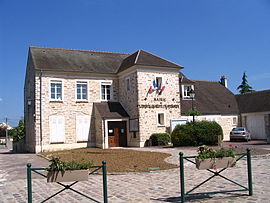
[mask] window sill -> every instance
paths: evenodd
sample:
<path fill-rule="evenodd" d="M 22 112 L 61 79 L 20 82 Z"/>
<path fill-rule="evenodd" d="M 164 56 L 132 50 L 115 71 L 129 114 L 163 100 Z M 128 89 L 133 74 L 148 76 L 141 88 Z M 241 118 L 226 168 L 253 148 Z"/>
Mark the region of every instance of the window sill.
<path fill-rule="evenodd" d="M 52 142 L 49 144 L 64 144 L 64 142 Z"/>
<path fill-rule="evenodd" d="M 157 127 L 165 127 L 165 125 L 157 125 Z"/>
<path fill-rule="evenodd" d="M 53 103 L 63 103 L 63 100 L 51 100 L 48 102 Z"/>
<path fill-rule="evenodd" d="M 86 100 L 76 100 L 76 103 L 88 103 L 90 101 Z"/>

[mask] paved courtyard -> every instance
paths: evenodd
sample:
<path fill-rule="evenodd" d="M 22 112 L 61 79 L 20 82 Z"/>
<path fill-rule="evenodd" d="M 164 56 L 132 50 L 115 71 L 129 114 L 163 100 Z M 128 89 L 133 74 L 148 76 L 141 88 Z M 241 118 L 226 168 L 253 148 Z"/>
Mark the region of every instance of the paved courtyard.
<path fill-rule="evenodd" d="M 163 171 L 156 171 L 145 173 L 134 173 L 112 174 L 108 175 L 108 190 L 109 202 L 115 203 L 138 202 L 180 202 L 179 172 L 179 168 Z M 46 160 L 33 154 L 11 154 L 0 148 L 0 203 L 20 203 L 27 202 L 26 169 L 26 163 L 32 163 L 32 167 L 45 167 L 49 164 Z M 270 175 L 269 171 L 270 167 L 270 155 L 257 156 L 252 158 L 253 181 L 254 195 L 249 197 L 246 192 L 212 195 L 188 200 L 188 202 L 224 202 L 230 203 L 239 202 L 250 203 L 255 202 L 266 203 L 270 202 Z M 40 176 L 33 175 L 33 202 L 39 202 L 63 188 L 55 183 L 47 183 L 45 179 Z M 91 175 L 88 182 L 81 182 L 74 186 L 74 188 L 102 202 L 102 175 Z M 193 164 L 185 162 L 186 191 L 206 179 L 212 174 L 203 170 L 197 170 Z M 222 174 L 244 185 L 247 185 L 247 180 L 246 159 L 238 162 L 235 168 L 225 170 Z M 197 192 L 220 190 L 240 189 L 233 185 L 227 181 L 217 177 L 213 179 L 202 188 L 198 188 Z M 72 192 L 67 190 L 47 202 L 61 202 L 92 202 Z M 172 154 L 166 161 L 178 164 L 178 159 L 179 149 L 167 148 L 168 149 L 150 148 L 142 148 L 142 150 L 160 151 Z M 196 155 L 196 151 L 191 149 L 180 149 L 186 155 Z"/>

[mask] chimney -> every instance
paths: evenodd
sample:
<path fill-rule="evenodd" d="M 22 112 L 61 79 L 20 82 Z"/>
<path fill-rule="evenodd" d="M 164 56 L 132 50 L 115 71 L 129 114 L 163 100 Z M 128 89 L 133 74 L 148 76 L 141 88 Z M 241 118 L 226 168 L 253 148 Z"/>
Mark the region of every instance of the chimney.
<path fill-rule="evenodd" d="M 220 80 L 220 84 L 221 84 L 227 88 L 228 87 L 227 84 L 227 78 L 225 76 L 221 76 Z"/>

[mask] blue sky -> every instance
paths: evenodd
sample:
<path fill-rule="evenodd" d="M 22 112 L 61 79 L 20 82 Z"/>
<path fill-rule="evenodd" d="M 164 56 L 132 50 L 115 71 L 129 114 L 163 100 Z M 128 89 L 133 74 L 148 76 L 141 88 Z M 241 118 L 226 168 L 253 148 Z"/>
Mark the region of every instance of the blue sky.
<path fill-rule="evenodd" d="M 191 79 L 218 81 L 221 75 L 227 76 L 230 90 L 237 94 L 236 88 L 241 82 L 242 73 L 246 70 L 249 84 L 256 90 L 270 89 L 270 0 L 159 0 L 73 0 L 16 0 L 0 0 L 0 67 L 1 71 L 0 88 L 0 123 L 7 117 L 13 127 L 23 115 L 23 89 L 28 50 L 29 45 L 38 46 L 81 49 L 131 53 L 137 50 L 142 49 L 184 66 L 183 72 Z"/>

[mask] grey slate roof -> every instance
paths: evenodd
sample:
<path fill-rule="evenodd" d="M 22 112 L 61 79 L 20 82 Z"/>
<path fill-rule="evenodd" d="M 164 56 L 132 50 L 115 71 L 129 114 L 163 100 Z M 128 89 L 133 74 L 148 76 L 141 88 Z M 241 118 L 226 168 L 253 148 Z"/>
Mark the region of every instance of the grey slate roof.
<path fill-rule="evenodd" d="M 101 103 L 94 103 L 94 107 L 96 107 L 96 108 L 100 114 L 102 118 L 126 118 L 130 116 L 128 114 L 119 102 L 103 102 Z"/>
<path fill-rule="evenodd" d="M 261 112 L 270 111 L 270 90 L 266 90 L 262 91 L 259 91 L 250 93 L 242 94 L 235 95 L 236 99 L 238 103 L 240 113 L 246 113 Z"/>
<path fill-rule="evenodd" d="M 238 114 L 239 112 L 237 102 L 235 98 L 234 94 L 225 87 L 218 82 L 206 81 L 201 81 L 193 80 L 195 89 L 195 94 L 194 105 L 195 109 L 199 111 L 204 115 L 218 114 L 225 115 L 229 115 Z M 186 115 L 192 108 L 192 100 L 185 100 L 181 98 L 181 113 L 182 115 Z"/>
<path fill-rule="evenodd" d="M 140 50 L 132 54 L 105 52 L 70 49 L 54 48 L 34 47 L 30 47 L 30 53 L 33 59 L 34 68 L 38 70 L 61 71 L 75 72 L 94 73 L 104 73 L 115 74 L 119 72 L 123 71 L 130 67 L 134 65 L 159 66 L 163 67 L 167 67 L 181 69 L 183 67 L 154 55 L 142 50 Z"/>
<path fill-rule="evenodd" d="M 30 52 L 32 56 L 34 65 L 36 69 L 48 70 L 55 71 L 82 72 L 89 73 L 117 73 L 118 68 L 121 64 L 123 59 L 130 55 L 128 54 L 102 52 L 79 50 L 68 49 L 54 48 L 30 47 Z"/>

